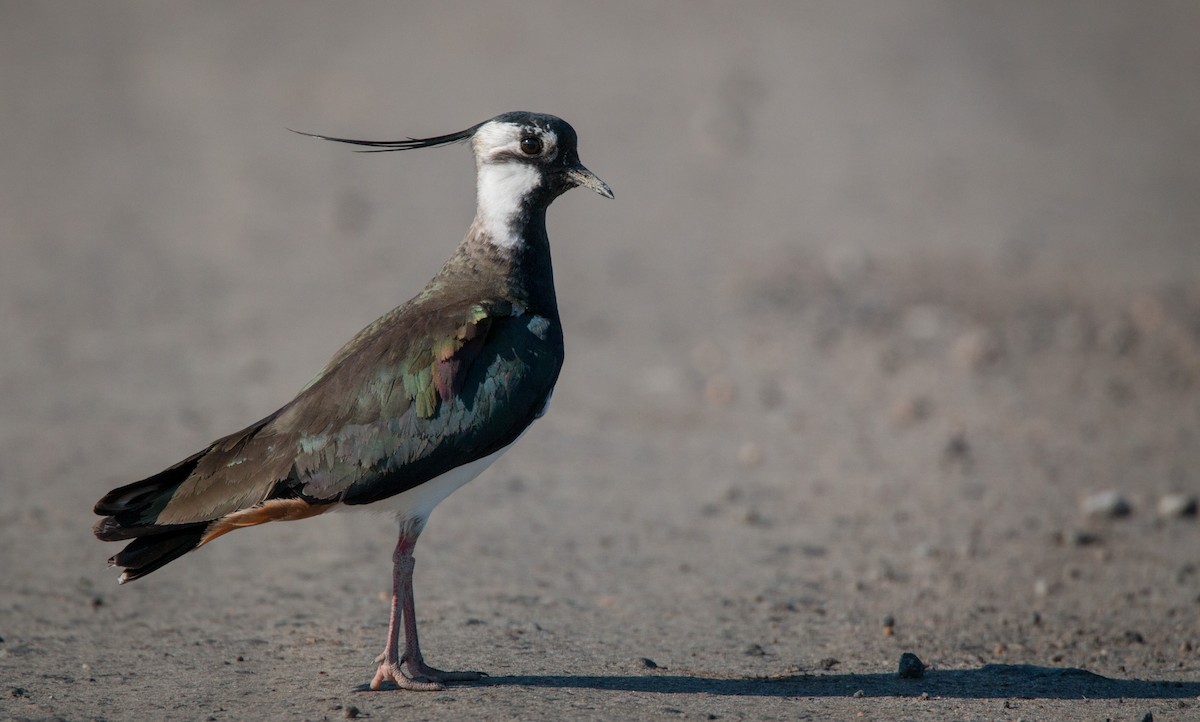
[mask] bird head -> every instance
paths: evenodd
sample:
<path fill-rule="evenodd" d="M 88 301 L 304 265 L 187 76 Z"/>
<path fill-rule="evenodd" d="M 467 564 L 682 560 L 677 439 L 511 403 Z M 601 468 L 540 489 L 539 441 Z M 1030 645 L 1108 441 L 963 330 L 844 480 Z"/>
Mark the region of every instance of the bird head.
<path fill-rule="evenodd" d="M 502 114 L 460 132 L 426 138 L 409 138 L 397 141 L 371 141 L 350 139 L 293 131 L 311 137 L 338 142 L 366 146 L 371 149 L 359 152 L 387 152 L 440 146 L 467 140 L 471 141 L 480 175 L 481 204 L 487 200 L 483 196 L 487 191 L 484 181 L 495 182 L 505 191 L 523 191 L 545 197 L 546 203 L 573 187 L 586 187 L 607 198 L 614 198 L 612 189 L 579 161 L 576 132 L 567 122 L 553 115 L 521 111 Z"/>
<path fill-rule="evenodd" d="M 542 189 L 551 199 L 571 188 L 582 186 L 608 198 L 614 198 L 611 189 L 580 162 L 577 146 L 578 142 L 575 130 L 567 122 L 553 115 L 525 112 L 513 112 L 500 115 L 476 127 L 470 136 L 481 178 L 486 173 L 509 177 L 515 182 Z"/>

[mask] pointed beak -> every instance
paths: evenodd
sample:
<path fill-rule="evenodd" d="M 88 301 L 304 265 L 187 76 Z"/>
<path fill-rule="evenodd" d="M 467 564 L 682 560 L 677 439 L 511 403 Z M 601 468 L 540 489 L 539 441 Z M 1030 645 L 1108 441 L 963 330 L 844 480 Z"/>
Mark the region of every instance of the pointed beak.
<path fill-rule="evenodd" d="M 591 171 L 580 164 L 570 168 L 566 172 L 566 176 L 577 186 L 581 186 L 586 187 L 607 198 L 612 199 L 614 195 L 610 187 L 600 179 Z"/>

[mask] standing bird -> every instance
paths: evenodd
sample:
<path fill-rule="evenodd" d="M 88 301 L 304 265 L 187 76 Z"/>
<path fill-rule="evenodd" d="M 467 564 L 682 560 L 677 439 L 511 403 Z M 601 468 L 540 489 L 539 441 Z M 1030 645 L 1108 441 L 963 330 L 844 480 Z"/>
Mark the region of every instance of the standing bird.
<path fill-rule="evenodd" d="M 462 243 L 420 294 L 368 326 L 341 349 L 315 379 L 281 409 L 155 475 L 109 492 L 96 505 L 95 536 L 104 541 L 133 540 L 108 562 L 123 569 L 119 583 L 137 579 L 228 532 L 242 527 L 314 516 L 338 507 L 384 509 L 399 520 L 399 537 L 393 555 L 393 595 L 388 639 L 370 688 L 391 680 L 403 689 L 438 690 L 445 682 L 480 679 L 480 672 L 444 672 L 426 665 L 419 647 L 412 589 L 413 548 L 434 506 L 496 461 L 546 409 L 563 361 L 563 343 L 545 221 L 547 207 L 563 192 L 580 185 L 612 199 L 612 190 L 579 161 L 575 129 L 555 115 L 513 111 L 451 135 L 387 142 L 302 135 L 371 147 L 370 152 L 409 150 L 471 140 L 477 168 L 477 214 Z"/>

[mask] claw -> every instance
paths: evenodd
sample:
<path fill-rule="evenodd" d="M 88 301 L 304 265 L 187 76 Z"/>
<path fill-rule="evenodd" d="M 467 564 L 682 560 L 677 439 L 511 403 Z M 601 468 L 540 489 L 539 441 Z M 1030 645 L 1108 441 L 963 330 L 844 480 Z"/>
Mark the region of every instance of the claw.
<path fill-rule="evenodd" d="M 444 685 L 437 681 L 430 679 L 414 679 L 404 672 L 403 667 L 384 662 L 378 667 L 377 671 L 370 684 L 372 690 L 378 691 L 385 681 L 392 681 L 401 689 L 417 691 L 440 691 L 445 689 Z"/>
<path fill-rule="evenodd" d="M 370 685 L 371 690 L 379 690 L 385 681 L 392 681 L 401 689 L 424 691 L 436 691 L 445 690 L 445 682 L 478 681 L 487 674 L 476 671 L 445 671 L 432 668 L 422 661 L 415 664 L 401 657 L 399 664 L 393 664 L 382 659 L 378 660 L 379 665 Z"/>

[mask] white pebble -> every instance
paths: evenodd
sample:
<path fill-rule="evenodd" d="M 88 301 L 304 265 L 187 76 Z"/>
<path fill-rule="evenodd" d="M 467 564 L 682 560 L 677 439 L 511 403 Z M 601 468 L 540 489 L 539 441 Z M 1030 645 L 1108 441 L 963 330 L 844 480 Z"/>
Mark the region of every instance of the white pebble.
<path fill-rule="evenodd" d="M 738 461 L 744 466 L 749 467 L 754 467 L 759 465 L 764 461 L 765 453 L 762 446 L 755 442 L 751 441 L 747 441 L 740 446 L 737 452 Z"/>
<path fill-rule="evenodd" d="M 1198 502 L 1196 496 L 1188 494 L 1173 493 L 1162 496 L 1159 500 L 1157 506 L 1157 512 L 1161 517 L 1174 518 L 1196 516 L 1198 508 Z"/>
<path fill-rule="evenodd" d="M 1081 501 L 1081 510 L 1086 516 L 1095 517 L 1118 518 L 1128 516 L 1132 511 L 1132 507 L 1126 498 L 1114 490 L 1107 490 L 1088 495 Z"/>

